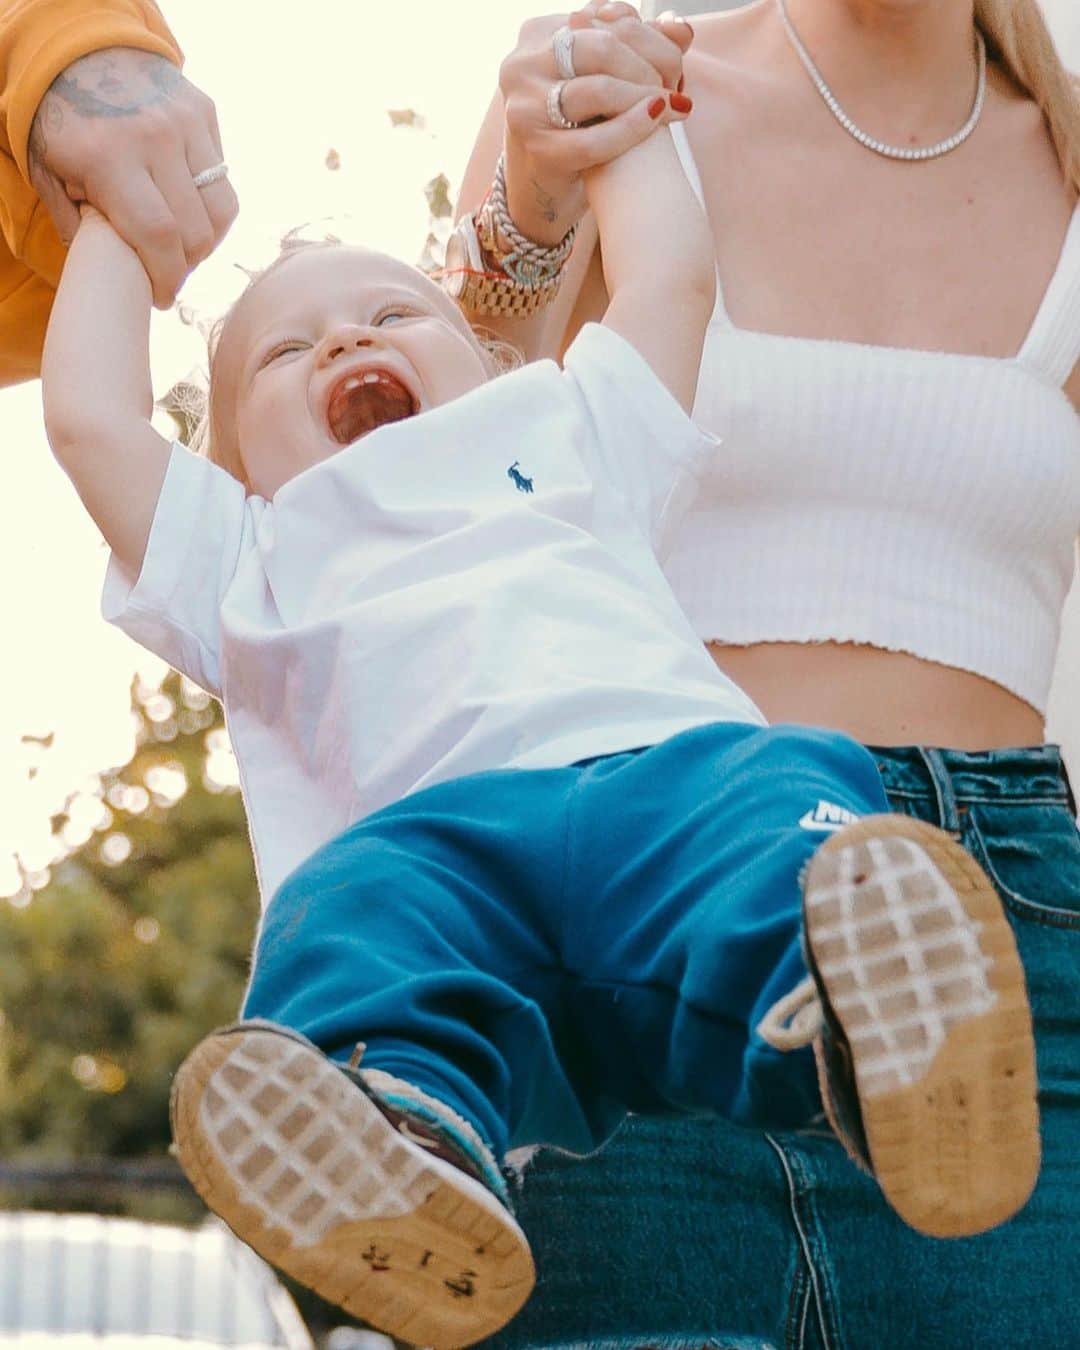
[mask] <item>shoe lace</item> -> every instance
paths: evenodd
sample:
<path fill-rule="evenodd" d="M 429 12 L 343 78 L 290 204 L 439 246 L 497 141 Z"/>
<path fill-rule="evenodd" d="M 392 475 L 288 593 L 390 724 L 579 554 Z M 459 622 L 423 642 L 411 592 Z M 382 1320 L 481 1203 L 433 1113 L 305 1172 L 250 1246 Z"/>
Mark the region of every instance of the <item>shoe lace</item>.
<path fill-rule="evenodd" d="M 812 976 L 808 976 L 789 993 L 772 1005 L 759 1024 L 757 1030 L 762 1039 L 774 1048 L 783 1052 L 794 1050 L 811 1044 L 822 1028 L 824 1019 L 820 999 Z"/>

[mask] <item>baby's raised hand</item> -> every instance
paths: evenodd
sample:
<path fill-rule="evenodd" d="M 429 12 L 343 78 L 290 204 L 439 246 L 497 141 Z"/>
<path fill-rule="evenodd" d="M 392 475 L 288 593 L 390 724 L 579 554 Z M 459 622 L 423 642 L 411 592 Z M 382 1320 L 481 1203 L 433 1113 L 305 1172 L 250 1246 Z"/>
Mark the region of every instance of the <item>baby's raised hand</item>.
<path fill-rule="evenodd" d="M 80 226 L 86 223 L 96 221 L 103 222 L 107 220 L 100 211 L 88 202 L 81 202 L 78 206 L 79 221 Z"/>

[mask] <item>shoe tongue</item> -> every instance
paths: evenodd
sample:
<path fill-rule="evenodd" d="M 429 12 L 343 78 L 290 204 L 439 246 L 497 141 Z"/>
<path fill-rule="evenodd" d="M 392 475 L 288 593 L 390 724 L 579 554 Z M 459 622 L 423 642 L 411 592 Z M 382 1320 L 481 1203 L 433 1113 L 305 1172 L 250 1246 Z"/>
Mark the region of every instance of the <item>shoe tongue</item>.
<path fill-rule="evenodd" d="M 413 396 L 401 381 L 387 372 L 378 372 L 379 380 L 366 383 L 361 383 L 350 388 L 340 387 L 332 396 L 328 410 L 328 421 L 331 434 L 339 444 L 347 445 L 381 426 L 413 416 L 416 411 Z"/>

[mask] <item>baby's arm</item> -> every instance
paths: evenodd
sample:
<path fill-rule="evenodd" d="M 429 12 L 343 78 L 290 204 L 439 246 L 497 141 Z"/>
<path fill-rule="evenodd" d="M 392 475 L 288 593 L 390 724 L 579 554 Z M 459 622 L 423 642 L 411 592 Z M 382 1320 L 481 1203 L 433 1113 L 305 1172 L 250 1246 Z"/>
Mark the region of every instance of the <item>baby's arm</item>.
<path fill-rule="evenodd" d="M 149 328 L 152 303 L 151 284 L 138 257 L 101 215 L 88 210 L 84 215 L 65 264 L 46 338 L 42 370 L 46 430 L 53 450 L 117 558 L 133 575 L 139 572 L 170 453 L 170 444 L 151 427 L 153 399 L 149 365 Z"/>
<path fill-rule="evenodd" d="M 610 303 L 603 322 L 635 347 L 688 413 L 693 405 L 706 329 L 715 304 L 716 272 L 714 244 L 707 219 L 687 179 L 667 126 L 661 126 L 652 136 L 617 159 L 586 174 L 586 189 L 599 229 L 605 276 Z"/>

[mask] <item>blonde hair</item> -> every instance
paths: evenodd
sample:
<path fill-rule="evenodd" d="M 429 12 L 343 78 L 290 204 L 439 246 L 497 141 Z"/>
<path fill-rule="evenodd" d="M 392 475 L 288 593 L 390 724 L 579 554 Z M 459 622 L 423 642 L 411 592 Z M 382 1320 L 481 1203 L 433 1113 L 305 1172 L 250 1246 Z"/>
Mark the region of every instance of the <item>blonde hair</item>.
<path fill-rule="evenodd" d="M 990 55 L 1000 61 L 1014 80 L 1034 101 L 1043 113 L 1066 179 L 1080 192 L 1080 86 L 1060 58 L 1037 0 L 975 0 L 975 19 L 987 42 Z"/>
<path fill-rule="evenodd" d="M 159 404 L 177 421 L 185 435 L 188 448 L 224 469 L 250 489 L 249 483 L 236 446 L 230 447 L 221 433 L 214 397 L 216 361 L 226 327 L 244 299 L 259 282 L 300 251 L 340 246 L 343 241 L 330 235 L 318 240 L 301 237 L 299 231 L 306 227 L 298 227 L 281 240 L 278 256 L 264 268 L 252 271 L 244 269 L 248 283 L 229 309 L 214 322 L 207 333 L 208 375 L 205 388 L 189 379 L 174 386 Z M 486 356 L 493 377 L 518 369 L 525 364 L 524 353 L 490 331 L 475 325 L 470 325 L 479 345 Z"/>

